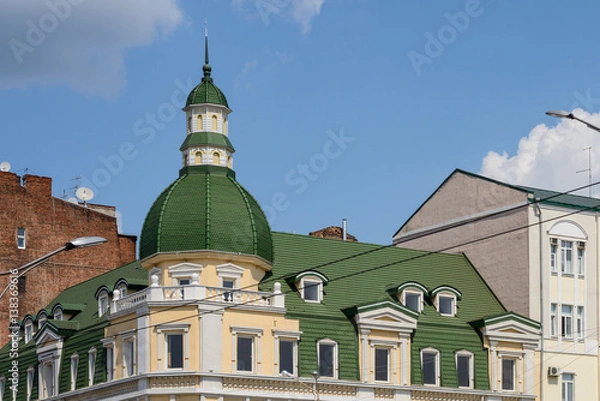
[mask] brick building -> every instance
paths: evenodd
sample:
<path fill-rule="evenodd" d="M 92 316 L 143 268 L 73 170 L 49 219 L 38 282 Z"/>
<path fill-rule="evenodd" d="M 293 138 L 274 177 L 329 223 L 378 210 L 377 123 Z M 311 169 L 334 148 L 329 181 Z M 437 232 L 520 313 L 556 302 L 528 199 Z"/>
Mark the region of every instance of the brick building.
<path fill-rule="evenodd" d="M 10 172 L 0 172 L 0 291 L 6 287 L 9 281 L 9 276 L 6 272 L 19 267 L 56 249 L 76 238 L 86 236 L 100 236 L 109 240 L 100 246 L 80 249 L 60 253 L 22 277 L 19 282 L 19 320 L 28 314 L 35 315 L 66 288 L 132 261 L 136 258 L 136 236 L 118 234 L 115 206 L 75 204 L 52 196 L 52 178 L 26 174 L 22 177 Z M 5 295 L 0 301 L 0 344 L 5 344 L 8 340 L 8 300 L 9 296 Z"/>

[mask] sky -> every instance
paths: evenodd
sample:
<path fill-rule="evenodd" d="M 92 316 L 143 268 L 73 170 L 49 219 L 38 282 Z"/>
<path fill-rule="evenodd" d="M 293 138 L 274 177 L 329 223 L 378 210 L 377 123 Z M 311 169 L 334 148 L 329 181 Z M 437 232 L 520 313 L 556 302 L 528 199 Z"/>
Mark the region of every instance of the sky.
<path fill-rule="evenodd" d="M 357 0 L 35 0 L 0 0 L 0 161 L 10 162 L 12 173 L 52 176 L 54 196 L 71 199 L 78 187 L 88 187 L 95 193 L 91 202 L 116 206 L 122 234 L 139 235 L 147 211 L 161 191 L 177 178 L 181 163 L 179 148 L 186 134 L 184 99 L 202 77 L 205 20 L 208 28 L 213 82 L 225 93 L 233 113 L 229 116 L 229 137 L 235 147 L 234 166 L 238 181 L 260 202 L 274 231 L 306 233 L 347 221 L 349 233 L 366 242 L 389 245 L 395 232 L 456 168 L 510 183 L 560 191 L 583 187 L 600 177 L 600 134 L 575 121 L 547 117 L 546 110 L 562 109 L 600 127 L 600 54 L 597 50 L 599 2 L 519 2 L 484 0 L 418 2 Z M 592 186 L 592 197 L 600 194 L 598 186 Z M 588 188 L 575 192 L 588 197 Z"/>

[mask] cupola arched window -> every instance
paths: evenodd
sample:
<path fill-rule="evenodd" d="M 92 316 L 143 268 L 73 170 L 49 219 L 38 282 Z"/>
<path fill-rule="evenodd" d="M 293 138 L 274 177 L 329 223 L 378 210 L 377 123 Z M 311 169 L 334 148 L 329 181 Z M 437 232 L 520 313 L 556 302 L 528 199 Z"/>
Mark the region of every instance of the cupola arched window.
<path fill-rule="evenodd" d="M 211 127 L 212 131 L 217 131 L 217 122 L 218 120 L 216 115 L 213 115 L 211 119 L 212 125 L 211 123 Z"/>
<path fill-rule="evenodd" d="M 196 131 L 203 131 L 203 120 L 202 115 L 198 115 L 197 118 L 197 127 Z"/>
<path fill-rule="evenodd" d="M 202 151 L 196 151 L 195 154 L 195 164 L 202 164 L 203 155 Z"/>
<path fill-rule="evenodd" d="M 213 164 L 218 165 L 222 164 L 221 163 L 221 157 L 219 153 L 215 151 L 213 154 Z"/>

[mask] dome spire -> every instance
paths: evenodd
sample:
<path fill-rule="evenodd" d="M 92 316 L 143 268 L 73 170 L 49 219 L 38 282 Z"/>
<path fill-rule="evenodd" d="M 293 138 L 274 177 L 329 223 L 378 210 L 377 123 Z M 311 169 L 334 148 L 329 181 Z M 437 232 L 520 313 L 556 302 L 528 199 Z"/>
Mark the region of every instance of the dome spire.
<path fill-rule="evenodd" d="M 212 78 L 210 77 L 211 71 L 211 67 L 209 63 L 208 39 L 208 34 L 207 23 L 205 19 L 205 63 L 203 67 L 204 77 L 202 78 L 202 82 L 212 82 Z"/>

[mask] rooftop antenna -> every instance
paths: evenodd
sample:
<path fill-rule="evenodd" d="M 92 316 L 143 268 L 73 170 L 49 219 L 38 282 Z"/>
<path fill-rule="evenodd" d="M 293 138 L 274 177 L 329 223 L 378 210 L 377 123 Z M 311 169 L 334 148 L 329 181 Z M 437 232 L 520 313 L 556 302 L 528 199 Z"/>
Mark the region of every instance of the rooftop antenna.
<path fill-rule="evenodd" d="M 4 162 L 0 163 L 0 171 L 5 172 L 9 172 L 11 168 L 11 164 L 7 161 L 2 161 Z"/>
<path fill-rule="evenodd" d="M 83 201 L 85 206 L 87 206 L 87 201 L 91 200 L 94 196 L 94 195 L 93 191 L 89 188 L 85 187 L 79 187 L 76 192 L 76 194 L 77 198 Z"/>
<path fill-rule="evenodd" d="M 590 199 L 592 196 L 592 174 L 591 155 L 591 151 L 592 147 L 590 146 L 588 147 L 582 149 L 583 151 L 587 150 L 588 152 L 588 167 L 589 168 L 576 171 L 576 173 L 586 172 L 587 170 L 588 174 L 588 192 Z"/>

